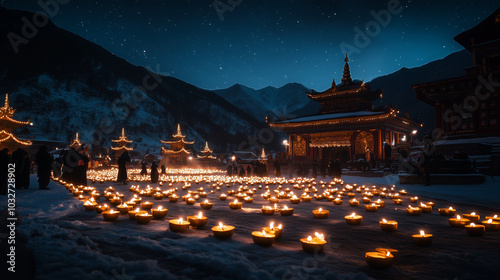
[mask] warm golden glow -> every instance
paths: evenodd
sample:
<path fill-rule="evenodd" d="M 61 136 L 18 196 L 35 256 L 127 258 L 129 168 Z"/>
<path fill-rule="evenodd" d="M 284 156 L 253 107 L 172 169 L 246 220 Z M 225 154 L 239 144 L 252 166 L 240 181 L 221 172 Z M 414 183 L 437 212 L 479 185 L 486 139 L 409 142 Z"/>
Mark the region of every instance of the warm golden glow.
<path fill-rule="evenodd" d="M 492 219 L 488 219 L 487 223 L 490 224 L 494 221 Z"/>
<path fill-rule="evenodd" d="M 422 230 L 420 230 L 420 234 L 421 236 L 425 236 L 425 232 Z"/>
<path fill-rule="evenodd" d="M 475 227 L 476 226 L 475 223 L 470 223 L 470 224 L 471 227 Z"/>
<path fill-rule="evenodd" d="M 307 239 L 308 242 L 311 242 L 312 241 L 312 237 L 310 236 L 308 236 Z"/>
<path fill-rule="evenodd" d="M 384 222 L 382 223 L 387 224 L 387 220 L 385 218 L 381 220 Z"/>
<path fill-rule="evenodd" d="M 202 217 L 202 212 L 199 212 L 199 213 L 197 217 L 198 219 L 202 219 L 203 215 Z"/>
<path fill-rule="evenodd" d="M 273 230 L 274 228 L 274 222 L 271 222 L 270 225 L 270 229 Z"/>
<path fill-rule="evenodd" d="M 219 222 L 219 226 L 221 230 L 224 230 L 224 227 L 222 222 Z"/>

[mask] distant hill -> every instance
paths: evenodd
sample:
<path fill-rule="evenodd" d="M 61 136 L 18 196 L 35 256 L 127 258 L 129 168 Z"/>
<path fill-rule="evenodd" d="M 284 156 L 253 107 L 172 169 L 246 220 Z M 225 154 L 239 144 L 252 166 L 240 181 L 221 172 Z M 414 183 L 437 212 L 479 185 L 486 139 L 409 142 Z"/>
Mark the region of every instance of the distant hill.
<path fill-rule="evenodd" d="M 373 102 L 374 106 L 377 107 L 388 105 L 397 105 L 401 113 L 408 111 L 411 119 L 418 118 L 419 122 L 424 122 L 425 129 L 431 129 L 435 127 L 435 114 L 434 107 L 424 103 L 416 98 L 416 94 L 412 87 L 414 84 L 418 84 L 433 81 L 462 76 L 465 75 L 465 68 L 471 66 L 472 62 L 472 57 L 471 53 L 464 49 L 464 50 L 457 52 L 451 54 L 442 59 L 436 60 L 419 67 L 411 68 L 403 68 L 391 74 L 376 78 L 368 83 L 372 89 L 383 89 L 383 98 Z"/>
<path fill-rule="evenodd" d="M 117 139 L 123 126 L 128 136 L 141 151 L 159 151 L 160 139 L 169 138 L 175 131 L 177 123 L 181 123 L 187 138 L 196 140 L 195 148 L 201 150 L 206 140 L 217 153 L 230 151 L 252 136 L 256 136 L 259 130 L 266 127 L 263 119 L 257 120 L 248 112 L 244 112 L 213 92 L 202 89 L 172 77 L 155 75 L 144 68 L 133 65 L 103 48 L 70 32 L 57 27 L 51 22 L 41 28 L 35 36 L 19 46 L 19 52 L 15 53 L 7 36 L 13 33 L 22 35 L 23 17 L 33 19 L 33 14 L 29 12 L 12 10 L 0 7 L 0 91 L 0 100 L 3 100 L 3 94 L 8 91 L 12 106 L 17 109 L 16 119 L 30 119 L 46 134 L 46 138 L 68 142 L 78 131 L 84 141 L 110 147 L 110 139 Z"/>

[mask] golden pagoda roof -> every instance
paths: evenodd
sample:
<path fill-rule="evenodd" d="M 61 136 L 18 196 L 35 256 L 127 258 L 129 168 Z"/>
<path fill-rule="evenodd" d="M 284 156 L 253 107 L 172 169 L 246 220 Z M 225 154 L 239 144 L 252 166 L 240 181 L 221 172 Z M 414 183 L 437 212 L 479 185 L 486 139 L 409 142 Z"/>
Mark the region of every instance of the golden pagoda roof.
<path fill-rule="evenodd" d="M 5 99 L 4 106 L 0 108 L 0 128 L 4 129 L 8 127 L 11 129 L 14 129 L 20 126 L 25 125 L 29 125 L 31 121 L 19 121 L 12 118 L 13 115 L 16 110 L 14 108 L 10 107 L 8 99 L 8 94 L 6 94 Z"/>
<path fill-rule="evenodd" d="M 172 150 L 168 150 L 168 149 L 164 151 L 168 154 L 177 154 L 181 153 L 190 154 L 190 152 L 183 147 L 184 148 L 180 148 L 182 149 L 176 151 Z"/>
<path fill-rule="evenodd" d="M 7 131 L 3 130 L 1 131 L 0 132 L 0 143 L 4 144 L 10 141 L 13 141 L 19 144 L 28 146 L 33 144 L 32 143 L 32 142 L 28 140 L 22 140 L 18 138 L 13 134 Z"/>
<path fill-rule="evenodd" d="M 123 150 L 132 151 L 133 149 L 134 148 L 123 146 L 119 146 L 121 147 L 111 147 L 112 150 Z"/>
<path fill-rule="evenodd" d="M 188 141 L 184 140 L 185 136 L 185 135 L 182 134 L 180 124 L 178 124 L 177 129 L 177 133 L 173 135 L 174 140 L 159 140 L 164 144 L 174 144 L 178 143 L 189 144 L 189 145 L 194 144 L 195 141 Z"/>
<path fill-rule="evenodd" d="M 206 142 L 204 149 L 200 152 L 203 153 L 213 153 L 213 150 L 210 149 L 208 145 L 208 142 Z"/>
<path fill-rule="evenodd" d="M 115 140 L 111 140 L 111 141 L 117 143 L 115 142 L 120 142 L 131 143 L 134 141 L 132 140 L 128 140 L 126 136 L 125 137 L 125 133 L 124 128 L 122 128 L 121 137 L 120 135 L 119 139 Z"/>
<path fill-rule="evenodd" d="M 74 140 L 71 142 L 70 146 L 73 147 L 80 147 L 82 144 L 79 138 L 79 134 L 80 133 L 76 132 L 76 136 Z"/>

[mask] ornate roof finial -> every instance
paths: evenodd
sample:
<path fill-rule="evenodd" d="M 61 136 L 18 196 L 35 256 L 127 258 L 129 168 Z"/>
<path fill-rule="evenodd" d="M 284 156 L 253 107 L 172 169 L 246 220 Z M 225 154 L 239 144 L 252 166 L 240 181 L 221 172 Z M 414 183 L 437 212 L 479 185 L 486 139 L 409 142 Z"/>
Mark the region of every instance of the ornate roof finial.
<path fill-rule="evenodd" d="M 8 94 L 7 92 L 6 94 L 4 106 L 6 108 L 8 108 L 9 107 Z"/>
<path fill-rule="evenodd" d="M 125 134 L 124 129 L 123 127 L 122 130 L 121 137 L 124 138 L 125 138 Z"/>
<path fill-rule="evenodd" d="M 343 76 L 341 82 L 342 85 L 348 84 L 353 81 L 352 80 L 351 78 L 350 71 L 348 62 L 349 60 L 347 54 L 344 60 L 345 62 L 343 73 Z"/>

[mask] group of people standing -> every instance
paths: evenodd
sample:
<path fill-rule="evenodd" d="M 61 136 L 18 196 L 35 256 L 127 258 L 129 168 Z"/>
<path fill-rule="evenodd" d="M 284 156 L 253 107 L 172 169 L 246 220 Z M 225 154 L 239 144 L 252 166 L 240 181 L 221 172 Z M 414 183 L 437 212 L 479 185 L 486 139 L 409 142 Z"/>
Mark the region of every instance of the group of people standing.
<path fill-rule="evenodd" d="M 6 147 L 0 151 L 0 169 L 1 167 L 0 176 L 0 195 L 7 195 L 8 179 L 9 167 L 14 170 L 14 183 L 16 189 L 28 189 L 30 185 L 31 161 L 29 156 L 26 150 L 19 148 L 12 153 L 12 155 L 9 155 L 9 151 Z M 13 164 L 10 167 L 9 164 Z"/>
<path fill-rule="evenodd" d="M 117 182 L 125 184 L 129 184 L 128 183 L 127 162 L 131 161 L 128 151 L 124 151 L 118 159 L 118 169 Z M 154 160 L 151 165 L 151 183 L 158 183 L 159 179 L 158 163 Z M 141 163 L 141 170 L 140 175 L 148 175 L 147 166 L 147 162 L 143 160 Z M 161 169 L 162 174 L 166 174 L 166 167 L 162 164 Z"/>

